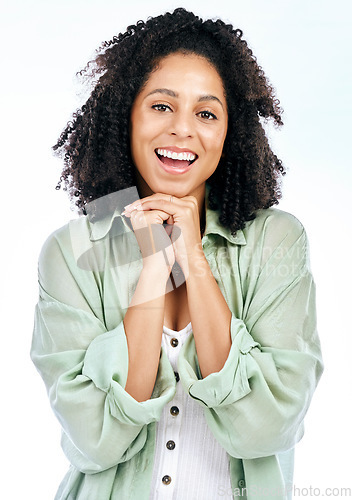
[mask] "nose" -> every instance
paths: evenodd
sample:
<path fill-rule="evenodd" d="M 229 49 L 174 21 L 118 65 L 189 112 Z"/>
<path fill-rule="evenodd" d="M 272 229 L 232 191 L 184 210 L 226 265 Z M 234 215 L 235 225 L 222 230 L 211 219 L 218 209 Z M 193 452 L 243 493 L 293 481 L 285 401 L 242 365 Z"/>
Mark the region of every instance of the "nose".
<path fill-rule="evenodd" d="M 175 135 L 179 137 L 192 137 L 194 134 L 194 118 L 192 114 L 185 111 L 178 110 L 174 112 L 172 118 L 170 126 L 170 134 Z"/>

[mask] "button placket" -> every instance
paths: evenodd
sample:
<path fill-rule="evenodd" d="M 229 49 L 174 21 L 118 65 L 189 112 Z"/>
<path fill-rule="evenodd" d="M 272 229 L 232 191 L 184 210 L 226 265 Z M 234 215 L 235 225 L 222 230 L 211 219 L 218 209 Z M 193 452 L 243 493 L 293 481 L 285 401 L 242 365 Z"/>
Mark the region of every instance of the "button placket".
<path fill-rule="evenodd" d="M 166 334 L 164 330 L 162 344 L 173 369 L 175 374 L 176 384 L 176 392 L 174 398 L 163 408 L 163 435 L 161 439 L 161 448 L 160 467 L 158 473 L 159 494 L 161 499 L 166 500 L 171 499 L 176 485 L 179 456 L 179 439 L 181 427 L 182 417 L 183 398 L 186 396 L 179 381 L 180 379 L 177 371 L 177 361 L 180 350 L 185 340 L 181 335 L 176 339 L 177 332 L 170 331 Z"/>
<path fill-rule="evenodd" d="M 162 482 L 162 489 L 168 497 L 170 491 L 174 489 L 175 485 L 180 449 L 178 445 L 180 432 L 181 428 L 182 418 L 183 398 L 187 396 L 182 389 L 181 385 L 177 383 L 175 396 L 169 404 L 164 409 L 165 432 L 163 439 L 163 448 L 164 448 L 162 460 L 163 464 L 160 477 L 162 479 L 166 475 L 171 476 L 171 481 L 168 485 Z"/>

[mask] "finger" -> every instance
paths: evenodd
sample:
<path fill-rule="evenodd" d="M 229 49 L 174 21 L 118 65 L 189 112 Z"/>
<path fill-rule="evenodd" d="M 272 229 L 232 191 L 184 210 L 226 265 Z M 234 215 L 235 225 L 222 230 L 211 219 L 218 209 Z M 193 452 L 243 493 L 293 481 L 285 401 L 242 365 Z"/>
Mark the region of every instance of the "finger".
<path fill-rule="evenodd" d="M 154 198 L 149 200 L 141 200 L 141 203 L 131 209 L 135 212 L 135 210 L 140 211 L 158 210 L 166 212 L 168 216 L 176 214 L 176 213 L 182 205 L 174 201 L 175 199 L 170 203 L 169 199 L 162 198 L 158 199 Z"/>
<path fill-rule="evenodd" d="M 159 221 L 161 223 L 166 220 L 170 218 L 170 214 L 167 213 L 160 210 L 155 210 L 145 211 L 141 210 L 137 211 L 136 209 L 131 212 L 128 212 L 121 214 L 128 218 L 131 218 L 131 220 L 140 215 L 141 218 L 146 218 L 146 220 L 155 219 L 155 221 Z"/>
<path fill-rule="evenodd" d="M 172 231 L 173 225 L 164 221 L 169 219 L 169 214 L 164 213 L 159 211 L 141 212 L 133 211 L 131 219 L 132 228 L 135 233 L 141 230 L 150 228 L 152 226 L 159 226 L 162 230 L 165 236 L 169 237 Z"/>
<path fill-rule="evenodd" d="M 129 204 L 124 207 L 124 212 L 121 214 L 125 215 L 126 213 L 130 213 L 134 210 L 141 205 L 142 202 L 150 199 L 152 197 L 150 196 L 149 196 L 142 199 L 139 199 L 130 204 Z M 154 195 L 153 195 L 151 196 L 156 196 Z"/>
<path fill-rule="evenodd" d="M 144 201 L 148 201 L 151 199 L 170 199 L 171 197 L 176 198 L 172 195 L 167 193 L 163 193 L 159 192 L 158 193 L 154 193 L 151 195 L 136 200 L 128 205 L 127 205 L 123 208 L 127 208 L 135 206 Z"/>
<path fill-rule="evenodd" d="M 153 195 L 143 198 L 132 203 L 124 207 L 125 211 L 126 212 L 130 212 L 136 209 L 141 209 L 142 206 L 144 210 L 146 206 L 146 202 L 161 200 L 168 201 L 171 203 L 177 204 L 180 200 L 180 199 L 172 195 L 168 194 L 158 193 L 154 193 Z M 190 198 L 194 198 L 192 197 L 187 197 Z"/>
<path fill-rule="evenodd" d="M 188 195 L 179 199 L 183 201 L 188 201 L 198 206 L 198 202 L 196 197 L 191 195 Z"/>

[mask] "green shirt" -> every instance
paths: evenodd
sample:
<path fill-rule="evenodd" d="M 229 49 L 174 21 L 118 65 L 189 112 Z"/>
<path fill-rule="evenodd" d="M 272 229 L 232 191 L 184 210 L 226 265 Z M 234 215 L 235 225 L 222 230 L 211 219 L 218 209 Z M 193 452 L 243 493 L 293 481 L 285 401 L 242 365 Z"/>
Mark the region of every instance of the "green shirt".
<path fill-rule="evenodd" d="M 124 390 L 128 369 L 128 351 L 123 319 L 134 292 L 142 267 L 141 255 L 134 235 L 118 209 L 104 217 L 94 222 L 88 217 L 80 217 L 53 233 L 44 244 L 39 261 L 40 296 L 36 311 L 31 357 L 46 385 L 52 408 L 62 427 L 62 448 L 72 465 L 59 488 L 55 500 L 148 500 L 153 467 L 156 426 L 163 408 L 174 397 L 176 386 L 174 372 L 162 348 L 156 384 L 150 401 L 138 402 Z M 229 453 L 231 481 L 234 496 L 255 500 L 274 498 L 283 500 L 290 497 L 282 457 L 302 438 L 304 417 L 323 369 L 319 341 L 316 331 L 315 288 L 310 269 L 306 234 L 300 222 L 291 215 L 277 209 L 259 210 L 255 219 L 234 236 L 218 222 L 218 213 L 206 208 L 206 231 L 202 239 L 203 250 L 218 285 L 232 313 L 231 327 L 232 347 L 224 368 L 201 379 L 193 334 L 188 338 L 179 355 L 178 370 L 183 387 L 203 408 L 207 423 L 219 443 Z"/>

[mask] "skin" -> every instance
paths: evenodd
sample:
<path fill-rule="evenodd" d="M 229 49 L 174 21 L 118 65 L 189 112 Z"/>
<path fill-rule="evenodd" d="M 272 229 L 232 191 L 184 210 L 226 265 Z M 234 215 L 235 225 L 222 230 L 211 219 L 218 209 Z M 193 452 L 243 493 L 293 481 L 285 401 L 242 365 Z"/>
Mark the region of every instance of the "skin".
<path fill-rule="evenodd" d="M 217 72 L 207 60 L 195 55 L 172 54 L 161 61 L 157 70 L 152 73 L 146 84 L 135 100 L 131 114 L 131 145 L 132 157 L 137 170 L 141 198 L 157 193 L 171 194 L 179 198 L 187 196 L 196 196 L 199 207 L 204 200 L 205 182 L 215 170 L 220 159 L 227 131 L 227 110 L 222 81 Z M 168 174 L 160 168 L 155 152 L 155 148 L 164 148 L 169 146 L 174 146 L 191 150 L 199 156 L 194 166 L 188 173 L 176 176 Z M 155 92 L 159 89 L 165 89 L 165 92 Z"/>
<path fill-rule="evenodd" d="M 194 54 L 175 53 L 168 56 L 161 61 L 135 100 L 131 114 L 131 151 L 137 174 L 138 188 L 144 209 L 153 210 L 152 214 L 147 214 L 147 220 L 140 214 L 133 214 L 132 218 L 135 228 L 148 223 L 161 223 L 165 221 L 180 228 L 183 238 L 179 238 L 174 246 L 178 262 L 186 275 L 188 271 L 186 253 L 190 258 L 189 249 L 195 251 L 201 247 L 200 220 L 204 212 L 205 182 L 213 174 L 220 160 L 227 131 L 228 121 L 226 99 L 221 78 L 213 66 L 204 58 Z M 168 149 L 172 147 L 189 150 L 198 156 L 190 171 L 179 175 L 173 175 L 163 170 L 155 153 L 156 148 Z M 170 200 L 170 195 L 174 195 L 173 205 L 164 210 L 165 202 Z M 146 206 L 146 201 L 155 201 L 160 200 L 161 205 Z M 135 208 L 135 204 L 127 208 L 127 216 Z"/>
<path fill-rule="evenodd" d="M 138 401 L 150 399 L 155 382 L 159 361 L 162 329 L 166 304 L 165 289 L 173 263 L 178 262 L 185 276 L 185 283 L 175 291 L 177 298 L 187 307 L 193 330 L 199 364 L 203 378 L 212 373 L 221 370 L 228 356 L 231 345 L 230 329 L 231 312 L 213 276 L 202 249 L 200 223 L 204 208 L 205 182 L 216 169 L 221 156 L 227 131 L 227 110 L 222 81 L 215 68 L 205 59 L 197 55 L 176 53 L 168 56 L 161 61 L 135 100 L 131 114 L 131 150 L 138 181 L 138 188 L 141 199 L 125 208 L 124 215 L 130 218 L 143 258 L 143 269 L 124 322 L 129 350 L 129 370 L 125 389 Z M 174 175 L 163 170 L 155 153 L 156 148 L 168 149 L 168 147 L 186 149 L 196 154 L 197 158 L 190 170 L 179 175 Z M 160 251 L 148 257 L 147 244 L 138 235 L 138 229 L 146 226 L 156 229 L 156 238 L 170 238 L 172 243 L 166 248 L 167 259 Z M 165 220 L 173 228 L 169 237 L 162 225 Z M 181 237 L 173 238 L 175 226 L 181 231 Z M 145 327 L 148 323 L 148 342 L 145 341 Z"/>

